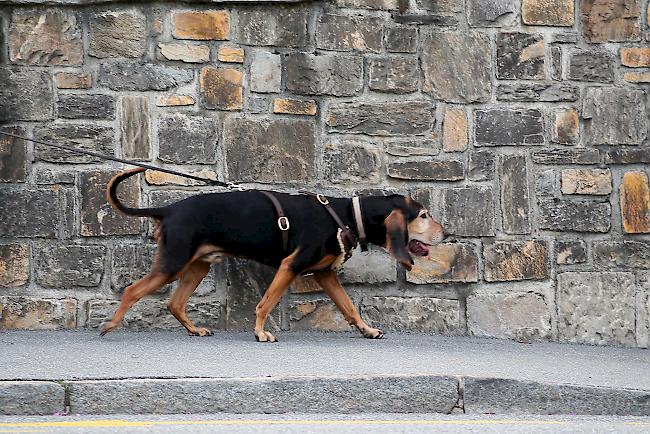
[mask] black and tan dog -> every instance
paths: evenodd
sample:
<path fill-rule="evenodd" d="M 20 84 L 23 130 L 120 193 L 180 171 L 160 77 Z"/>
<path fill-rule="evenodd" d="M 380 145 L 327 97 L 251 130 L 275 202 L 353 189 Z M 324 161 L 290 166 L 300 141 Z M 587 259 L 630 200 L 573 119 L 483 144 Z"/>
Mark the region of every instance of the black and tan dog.
<path fill-rule="evenodd" d="M 333 265 L 340 263 L 344 252 L 339 226 L 331 214 L 332 209 L 340 221 L 358 237 L 360 232 L 369 243 L 384 247 L 407 269 L 411 269 L 413 263 L 410 253 L 421 256 L 428 255 L 428 246 L 439 243 L 444 237 L 443 227 L 434 220 L 423 206 L 409 198 L 397 195 L 364 197 L 355 205 L 361 213 L 356 215 L 351 199 L 330 198 L 328 206 L 321 196 L 273 193 L 273 198 L 260 191 L 239 191 L 198 195 L 164 207 L 136 209 L 125 206 L 117 200 L 116 190 L 120 182 L 145 170 L 137 169 L 116 175 L 108 184 L 107 197 L 114 208 L 128 215 L 154 218 L 157 223 L 155 237 L 158 247 L 151 271 L 143 278 L 126 288 L 114 317 L 101 330 L 102 336 L 120 324 L 126 312 L 141 298 L 176 280 L 181 282 L 167 305 L 171 312 L 192 335 L 212 335 L 209 329 L 197 327 L 187 318 L 186 307 L 188 299 L 208 272 L 211 263 L 218 262 L 222 256 L 236 256 L 250 259 L 279 269 L 256 309 L 255 335 L 259 342 L 273 342 L 277 339 L 264 329 L 266 318 L 297 275 L 310 272 L 331 298 L 349 323 L 356 326 L 366 338 L 382 338 L 382 331 L 368 326 L 362 319 L 338 280 Z M 278 209 L 286 214 L 286 220 L 278 222 Z"/>

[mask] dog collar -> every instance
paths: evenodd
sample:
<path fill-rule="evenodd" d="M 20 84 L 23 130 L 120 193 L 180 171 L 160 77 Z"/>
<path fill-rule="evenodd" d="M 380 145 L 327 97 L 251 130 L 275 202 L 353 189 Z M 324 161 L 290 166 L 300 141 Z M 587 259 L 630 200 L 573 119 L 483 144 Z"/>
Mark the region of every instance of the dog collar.
<path fill-rule="evenodd" d="M 353 212 L 357 228 L 359 243 L 362 251 L 366 252 L 368 249 L 365 230 L 363 224 L 361 207 L 360 198 L 359 196 L 353 196 L 352 198 Z"/>

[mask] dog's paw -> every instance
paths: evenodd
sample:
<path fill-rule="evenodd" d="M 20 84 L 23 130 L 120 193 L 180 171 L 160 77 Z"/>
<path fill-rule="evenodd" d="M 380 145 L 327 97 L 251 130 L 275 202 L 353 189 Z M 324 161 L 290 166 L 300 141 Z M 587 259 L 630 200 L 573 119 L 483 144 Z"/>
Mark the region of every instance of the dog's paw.
<path fill-rule="evenodd" d="M 190 335 L 195 336 L 205 337 L 206 336 L 212 336 L 215 334 L 210 330 L 206 328 L 200 327 L 193 330 L 195 331 L 188 332 Z"/>
<path fill-rule="evenodd" d="M 113 322 L 109 322 L 102 324 L 102 325 L 100 329 L 100 337 L 102 337 L 104 336 L 115 328 L 118 325 L 111 323 Z"/>
<path fill-rule="evenodd" d="M 364 337 L 370 339 L 382 339 L 384 338 L 384 334 L 382 330 L 373 328 L 368 328 L 363 334 Z"/>
<path fill-rule="evenodd" d="M 277 338 L 275 337 L 270 333 L 263 330 L 259 332 L 255 332 L 255 337 L 258 342 L 263 343 L 271 343 L 278 342 Z"/>

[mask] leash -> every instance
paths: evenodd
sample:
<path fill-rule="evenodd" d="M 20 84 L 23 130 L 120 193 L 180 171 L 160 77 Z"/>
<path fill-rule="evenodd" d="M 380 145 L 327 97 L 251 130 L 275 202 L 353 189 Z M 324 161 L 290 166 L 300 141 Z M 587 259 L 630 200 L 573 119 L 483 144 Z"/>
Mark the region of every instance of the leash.
<path fill-rule="evenodd" d="M 132 161 L 121 158 L 86 150 L 70 147 L 68 146 L 30 138 L 2 131 L 0 131 L 1 136 L 2 135 L 25 140 L 44 145 L 77 153 L 89 155 L 100 159 L 107 160 L 140 167 L 147 169 L 166 173 L 202 182 L 211 185 L 225 187 L 229 189 L 242 189 L 236 183 L 226 182 L 196 176 L 180 172 L 170 169 L 154 166 L 149 164 Z"/>

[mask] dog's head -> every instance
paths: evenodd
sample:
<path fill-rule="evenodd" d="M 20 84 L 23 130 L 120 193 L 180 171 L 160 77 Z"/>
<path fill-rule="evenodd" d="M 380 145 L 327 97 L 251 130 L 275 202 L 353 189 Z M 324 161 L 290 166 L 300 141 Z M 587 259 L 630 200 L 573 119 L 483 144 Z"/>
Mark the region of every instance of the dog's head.
<path fill-rule="evenodd" d="M 385 247 L 409 272 L 414 264 L 411 254 L 418 256 L 427 256 L 429 252 L 429 246 L 440 243 L 445 237 L 445 233 L 441 224 L 434 220 L 426 208 L 411 198 L 400 196 L 395 202 L 395 207 L 385 219 L 384 223 L 386 230 L 386 243 Z"/>

